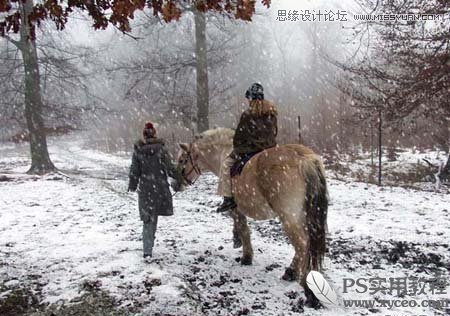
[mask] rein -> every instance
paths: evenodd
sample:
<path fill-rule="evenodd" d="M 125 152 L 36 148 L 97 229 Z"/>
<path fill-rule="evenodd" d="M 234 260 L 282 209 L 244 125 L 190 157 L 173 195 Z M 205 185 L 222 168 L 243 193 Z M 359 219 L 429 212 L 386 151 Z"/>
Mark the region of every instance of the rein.
<path fill-rule="evenodd" d="M 187 167 L 183 166 L 182 172 L 182 176 L 184 180 L 189 185 L 193 185 L 198 179 L 202 173 L 198 165 L 199 164 L 194 164 L 193 158 L 190 150 L 187 152 L 189 159 L 189 160 L 192 166 L 192 169 L 187 173 L 185 172 Z M 188 179 L 188 176 L 192 174 L 194 171 L 196 174 L 196 178 L 192 181 Z"/>

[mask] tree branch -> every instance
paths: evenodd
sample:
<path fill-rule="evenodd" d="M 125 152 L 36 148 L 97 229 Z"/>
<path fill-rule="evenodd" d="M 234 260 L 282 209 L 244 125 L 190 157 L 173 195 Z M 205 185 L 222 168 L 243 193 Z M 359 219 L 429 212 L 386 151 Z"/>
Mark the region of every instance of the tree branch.
<path fill-rule="evenodd" d="M 21 42 L 13 39 L 9 36 L 8 35 L 4 35 L 4 38 L 15 46 L 19 49 L 21 50 L 23 45 L 22 44 Z"/>

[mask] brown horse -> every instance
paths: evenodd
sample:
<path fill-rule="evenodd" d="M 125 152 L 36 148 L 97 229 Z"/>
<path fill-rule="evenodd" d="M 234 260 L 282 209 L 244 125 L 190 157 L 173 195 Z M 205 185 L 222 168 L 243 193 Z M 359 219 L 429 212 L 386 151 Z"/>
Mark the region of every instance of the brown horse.
<path fill-rule="evenodd" d="M 246 217 L 258 220 L 265 220 L 278 216 L 288 237 L 295 249 L 295 255 L 289 267 L 282 278 L 288 280 L 299 280 L 305 291 L 308 305 L 313 306 L 319 303 L 313 294 L 306 286 L 306 277 L 310 270 L 320 270 L 325 252 L 326 234 L 326 224 L 328 201 L 326 184 L 323 166 L 318 156 L 310 149 L 301 145 L 294 144 L 278 146 L 264 151 L 254 156 L 245 166 L 241 174 L 232 179 L 233 192 L 238 208 L 232 212 L 235 228 L 242 242 L 243 248 L 242 264 L 252 264 L 253 252 L 250 237 L 250 232 Z M 192 184 L 205 171 L 210 171 L 219 176 L 223 161 L 232 150 L 232 140 L 234 133 L 231 129 L 218 128 L 204 132 L 191 144 L 180 144 L 181 150 L 178 156 L 178 167 L 186 184 Z"/>

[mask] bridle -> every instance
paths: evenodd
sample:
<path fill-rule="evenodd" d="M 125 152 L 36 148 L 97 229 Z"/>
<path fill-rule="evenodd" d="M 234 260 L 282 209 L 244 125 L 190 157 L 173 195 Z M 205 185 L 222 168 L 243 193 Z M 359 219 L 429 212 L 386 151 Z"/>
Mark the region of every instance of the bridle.
<path fill-rule="evenodd" d="M 186 174 L 186 164 L 184 164 L 182 169 L 181 172 L 182 177 L 185 182 L 189 185 L 193 185 L 198 179 L 202 173 L 198 165 L 199 164 L 194 164 L 194 161 L 190 150 L 186 152 L 188 156 L 189 162 L 191 163 L 192 169 L 188 172 Z M 196 173 L 196 178 L 195 176 L 194 180 L 189 180 L 189 178 L 188 177 L 194 172 Z"/>

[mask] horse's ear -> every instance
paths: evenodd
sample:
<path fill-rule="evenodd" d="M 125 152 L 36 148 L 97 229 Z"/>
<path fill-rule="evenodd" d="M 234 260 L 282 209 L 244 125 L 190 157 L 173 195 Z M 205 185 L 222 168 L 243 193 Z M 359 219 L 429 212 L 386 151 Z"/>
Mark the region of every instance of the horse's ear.
<path fill-rule="evenodd" d="M 185 143 L 179 143 L 179 146 L 183 151 L 188 152 L 189 150 L 189 146 L 190 148 L 189 144 Z"/>

